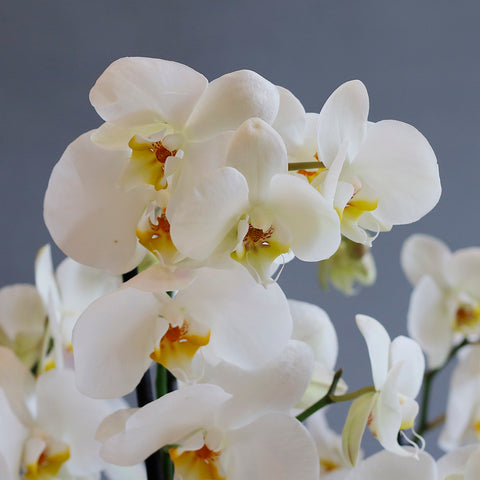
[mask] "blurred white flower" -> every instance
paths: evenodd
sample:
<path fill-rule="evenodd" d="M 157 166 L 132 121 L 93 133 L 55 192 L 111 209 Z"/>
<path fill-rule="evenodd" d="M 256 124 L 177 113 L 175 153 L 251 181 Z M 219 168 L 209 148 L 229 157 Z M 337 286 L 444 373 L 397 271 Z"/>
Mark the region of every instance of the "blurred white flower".
<path fill-rule="evenodd" d="M 409 333 L 419 343 L 426 354 L 429 367 L 436 368 L 442 366 L 453 347 L 466 339 L 476 342 L 480 337 L 480 248 L 465 248 L 452 253 L 444 243 L 433 237 L 419 234 L 410 236 L 404 243 L 401 254 L 401 262 L 403 270 L 414 288 L 410 300 L 407 325 Z"/>

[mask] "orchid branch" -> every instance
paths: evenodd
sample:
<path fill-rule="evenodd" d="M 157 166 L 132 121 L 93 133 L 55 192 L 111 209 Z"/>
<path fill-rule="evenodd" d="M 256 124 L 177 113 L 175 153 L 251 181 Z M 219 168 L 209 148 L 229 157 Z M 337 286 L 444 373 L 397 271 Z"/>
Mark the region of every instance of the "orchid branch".
<path fill-rule="evenodd" d="M 339 395 L 334 394 L 338 383 L 344 370 L 340 369 L 335 372 L 335 373 L 331 384 L 326 394 L 320 399 L 301 413 L 295 417 L 302 422 L 314 413 L 329 404 L 352 400 L 366 393 L 375 391 L 375 386 L 367 386 L 347 394 Z"/>

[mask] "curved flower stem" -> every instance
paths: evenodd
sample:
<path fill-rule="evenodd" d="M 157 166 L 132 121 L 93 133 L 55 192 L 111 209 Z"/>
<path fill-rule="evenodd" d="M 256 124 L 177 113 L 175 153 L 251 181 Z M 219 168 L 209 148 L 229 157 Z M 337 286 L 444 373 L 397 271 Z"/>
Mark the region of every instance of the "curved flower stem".
<path fill-rule="evenodd" d="M 441 423 L 436 421 L 428 422 L 428 410 L 429 406 L 431 389 L 433 380 L 437 374 L 445 368 L 452 358 L 454 358 L 457 352 L 466 345 L 472 343 L 465 339 L 460 344 L 452 348 L 447 358 L 441 367 L 433 369 L 427 370 L 424 375 L 424 381 L 420 413 L 419 427 L 417 433 L 421 436 L 426 432 L 434 428 Z"/>
<path fill-rule="evenodd" d="M 288 170 L 291 171 L 301 170 L 312 169 L 326 168 L 323 162 L 315 161 L 311 161 L 313 162 L 297 162 L 289 163 L 288 166 Z"/>
<path fill-rule="evenodd" d="M 375 391 L 374 386 L 368 386 L 344 395 L 334 395 L 334 392 L 343 372 L 340 368 L 334 376 L 331 384 L 326 394 L 320 399 L 301 413 L 296 417 L 299 421 L 303 421 L 317 411 L 329 404 L 352 400 L 366 393 Z"/>

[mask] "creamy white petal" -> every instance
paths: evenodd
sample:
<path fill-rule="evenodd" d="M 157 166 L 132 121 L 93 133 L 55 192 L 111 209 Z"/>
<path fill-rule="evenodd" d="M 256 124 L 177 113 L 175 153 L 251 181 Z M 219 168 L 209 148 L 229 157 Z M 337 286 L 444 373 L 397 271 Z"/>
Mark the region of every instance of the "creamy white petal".
<path fill-rule="evenodd" d="M 304 480 L 318 480 L 319 470 L 318 458 L 313 440 L 301 423 L 285 414 L 277 413 L 270 413 L 260 418 L 256 421 L 238 430 L 229 432 L 227 440 L 231 445 L 228 454 L 228 464 L 227 479 L 232 480 L 264 480 L 269 477 L 278 480 L 290 480 L 297 478 Z"/>
<path fill-rule="evenodd" d="M 280 97 L 279 109 L 276 117 L 272 125 L 281 136 L 285 143 L 289 153 L 293 152 L 300 147 L 305 138 L 306 128 L 306 114 L 303 106 L 299 100 L 288 90 L 282 87 L 277 86 Z"/>
<path fill-rule="evenodd" d="M 54 369 L 46 372 L 39 377 L 36 390 L 37 404 L 37 417 L 36 422 L 38 426 L 51 434 L 56 438 L 67 443 L 70 450 L 70 457 L 67 465 L 68 471 L 74 475 L 85 475 L 97 472 L 104 466 L 99 454 L 100 443 L 95 440 L 95 433 L 101 421 L 110 411 L 109 405 L 106 401 L 96 400 L 85 396 L 76 389 L 73 370 L 61 369 Z"/>
<path fill-rule="evenodd" d="M 438 285 L 444 285 L 445 266 L 451 256 L 450 250 L 446 244 L 432 236 L 421 234 L 414 234 L 407 238 L 402 247 L 400 259 L 402 268 L 410 283 L 414 286 L 419 282 L 422 276 L 428 275 L 434 279 Z"/>
<path fill-rule="evenodd" d="M 286 298 L 280 287 L 276 283 L 265 287 L 255 282 L 245 269 L 238 266 L 228 270 L 203 269 L 191 285 L 177 294 L 176 300 L 194 318 L 212 327 L 209 348 L 220 358 L 243 368 L 256 368 L 279 355 L 289 340 L 292 328 L 292 321 Z"/>
<path fill-rule="evenodd" d="M 452 322 L 444 301 L 444 293 L 430 276 L 423 276 L 414 289 L 411 296 L 407 316 L 407 328 L 410 336 L 418 342 L 425 353 L 427 357 L 428 364 L 430 368 L 436 368 L 442 365 L 446 359 L 451 348 L 453 339 Z"/>
<path fill-rule="evenodd" d="M 130 287 L 152 293 L 174 291 L 183 289 L 193 281 L 196 275 L 194 271 L 178 269 L 172 270 L 160 264 L 156 264 L 136 275 L 131 279 L 123 284 L 122 288 Z"/>
<path fill-rule="evenodd" d="M 140 261 L 139 254 L 145 250 L 137 245 L 136 227 L 151 193 L 146 189 L 135 189 L 125 192 L 117 185 L 125 162 L 130 154 L 126 152 L 109 151 L 92 144 L 88 131 L 70 144 L 52 172 L 44 201 L 44 218 L 48 229 L 57 244 L 67 255 L 84 264 L 118 273 L 123 273 L 133 268 Z"/>
<path fill-rule="evenodd" d="M 412 126 L 405 123 L 392 120 L 385 120 L 374 124 L 368 129 L 368 133 L 352 166 L 362 180 L 362 184 L 367 186 L 378 195 L 378 204 L 375 214 L 380 222 L 393 225 L 410 223 L 416 221 L 430 211 L 439 200 L 441 189 L 436 157 L 430 145 L 423 135 Z"/>
<path fill-rule="evenodd" d="M 364 315 L 356 315 L 356 323 L 364 338 L 367 345 L 371 365 L 374 384 L 377 390 L 381 389 L 387 377 L 389 366 L 390 337 L 384 327 L 378 321 L 371 317 Z"/>
<path fill-rule="evenodd" d="M 246 370 L 223 361 L 216 365 L 207 365 L 202 382 L 211 383 L 221 386 L 225 391 L 234 395 L 223 407 L 220 422 L 231 427 L 236 427 L 247 423 L 253 419 L 270 411 L 281 411 L 287 414 L 301 398 L 309 383 L 312 374 L 313 364 L 313 355 L 311 349 L 303 342 L 291 340 L 278 356 L 258 369 Z"/>
<path fill-rule="evenodd" d="M 338 341 L 335 329 L 330 319 L 325 311 L 316 305 L 301 301 L 289 299 L 289 305 L 293 320 L 293 329 L 292 338 L 306 342 L 313 350 L 315 354 L 315 360 L 333 369 L 337 359 L 338 351 Z"/>
<path fill-rule="evenodd" d="M 244 122 L 237 130 L 231 140 L 227 156 L 227 165 L 235 168 L 242 173 L 247 181 L 249 190 L 249 199 L 251 203 L 262 202 L 268 195 L 271 180 L 274 175 L 280 173 L 287 173 L 288 169 L 286 147 L 280 135 L 270 126 L 259 118 L 253 118 Z"/>
<path fill-rule="evenodd" d="M 248 208 L 248 188 L 246 180 L 241 173 L 229 166 L 215 171 L 201 182 L 190 192 L 186 193 L 181 204 L 176 209 L 170 221 L 171 225 L 171 238 L 179 250 L 185 255 L 198 260 L 204 260 L 214 251 L 224 238 L 237 223 L 241 214 Z"/>
<path fill-rule="evenodd" d="M 252 117 L 258 117 L 270 124 L 275 119 L 279 106 L 279 92 L 274 85 L 253 71 L 247 70 L 240 70 L 222 76 L 212 81 L 198 102 L 187 124 L 187 135 L 193 139 L 207 138 L 224 131 L 234 130 L 244 121 Z"/>
<path fill-rule="evenodd" d="M 125 57 L 113 62 L 99 78 L 90 93 L 90 101 L 102 118 L 107 121 L 113 121 L 137 111 L 153 111 L 161 115 L 163 119 L 175 127 L 184 126 L 194 106 L 206 88 L 208 83 L 207 79 L 202 75 L 189 67 L 175 62 L 158 59 L 135 57 Z"/>
<path fill-rule="evenodd" d="M 138 410 L 126 420 L 122 417 L 118 417 L 119 426 L 117 434 L 103 441 L 101 452 L 102 457 L 107 461 L 119 465 L 135 465 L 163 446 L 178 443 L 185 439 L 199 429 L 206 428 L 212 425 L 217 411 L 224 402 L 231 397 L 217 386 L 205 384 L 182 388 L 166 395 L 150 403 Z M 112 422 L 108 417 L 105 421 Z M 124 431 L 120 429 L 124 424 Z"/>
<path fill-rule="evenodd" d="M 15 414 L 4 390 L 0 387 L 0 478 L 7 480 L 18 480 L 19 478 L 21 459 L 24 443 L 27 437 L 28 429 Z"/>
<path fill-rule="evenodd" d="M 453 475 L 458 475 L 459 480 L 475 480 L 476 477 L 467 478 L 464 474 L 470 458 L 472 455 L 475 459 L 479 457 L 480 450 L 478 445 L 469 445 L 450 452 L 440 458 L 437 463 L 439 475 L 439 480 L 451 480 L 449 476 L 452 475 L 452 480 L 456 480 L 458 478 Z M 478 474 L 478 469 L 476 473 Z"/>
<path fill-rule="evenodd" d="M 274 176 L 271 183 L 271 193 L 268 203 L 265 207 L 274 213 L 279 223 L 290 230 L 292 237 L 291 249 L 299 259 L 306 261 L 319 261 L 329 257 L 337 250 L 340 243 L 340 228 L 338 216 L 332 206 L 313 188 L 306 182 L 299 178 L 289 175 L 278 174 Z"/>
<path fill-rule="evenodd" d="M 338 153 L 339 148 L 346 140 L 347 144 L 347 156 L 349 163 L 355 157 L 366 133 L 369 104 L 368 93 L 363 83 L 358 80 L 354 80 L 345 83 L 336 89 L 327 100 L 321 110 L 319 118 L 318 137 L 319 155 L 320 159 L 328 168 Z"/>
<path fill-rule="evenodd" d="M 30 425 L 32 421 L 32 416 L 27 406 L 26 401 L 34 392 L 35 384 L 34 378 L 30 371 L 25 367 L 11 350 L 5 347 L 0 347 L 0 388 L 3 390 L 13 412 L 25 425 Z"/>
<path fill-rule="evenodd" d="M 17 284 L 4 287 L 0 289 L 0 327 L 10 340 L 13 342 L 18 334 L 22 333 L 40 337 L 44 331 L 47 313 L 41 297 L 36 289 L 33 285 L 23 284 Z"/>
<path fill-rule="evenodd" d="M 159 302 L 153 294 L 131 288 L 124 288 L 96 300 L 80 317 L 73 332 L 73 346 L 77 386 L 84 393 L 95 398 L 113 398 L 123 396 L 134 389 L 151 363 L 149 354 L 153 352 L 155 344 L 167 329 L 167 323 L 159 317 Z"/>
<path fill-rule="evenodd" d="M 392 368 L 398 363 L 402 362 L 404 366 L 399 374 L 398 385 L 398 390 L 401 394 L 412 398 L 416 397 L 422 385 L 425 366 L 424 356 L 418 343 L 408 337 L 402 336 L 398 336 L 392 342 L 390 348 L 390 367 Z"/>
<path fill-rule="evenodd" d="M 464 291 L 471 295 L 475 298 L 480 299 L 480 280 L 479 276 L 480 264 L 480 248 L 476 247 L 472 247 L 458 250 L 459 251 L 454 252 L 446 267 L 448 274 L 448 282 L 459 291 Z"/>
<path fill-rule="evenodd" d="M 346 477 L 346 480 L 384 480 L 387 475 L 389 480 L 444 480 L 444 477 L 437 477 L 437 467 L 433 458 L 427 452 L 420 452 L 417 458 L 407 458 L 388 451 L 381 451 L 364 460 Z"/>

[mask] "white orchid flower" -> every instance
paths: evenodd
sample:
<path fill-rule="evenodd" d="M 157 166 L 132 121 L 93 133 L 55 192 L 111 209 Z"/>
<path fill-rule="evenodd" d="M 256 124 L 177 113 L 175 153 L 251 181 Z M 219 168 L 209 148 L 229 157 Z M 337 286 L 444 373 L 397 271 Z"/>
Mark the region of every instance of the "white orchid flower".
<path fill-rule="evenodd" d="M 160 448 L 167 447 L 175 468 L 175 479 L 199 480 L 207 478 L 211 480 L 233 480 L 274 478 L 278 480 L 289 480 L 296 477 L 305 480 L 317 480 L 319 474 L 318 461 L 313 441 L 304 427 L 295 419 L 283 413 L 272 412 L 239 426 L 234 415 L 229 416 L 228 423 L 219 422 L 217 418 L 230 396 L 217 386 L 205 384 L 185 387 L 170 393 L 139 409 L 120 411 L 106 418 L 96 435 L 103 443 L 101 454 L 105 460 L 121 465 L 130 465 L 138 463 Z"/>
<path fill-rule="evenodd" d="M 258 281 L 265 284 L 270 282 L 271 265 L 276 258 L 290 250 L 299 258 L 306 261 L 317 261 L 328 257 L 336 251 L 340 242 L 340 235 L 338 217 L 332 207 L 306 182 L 287 174 L 287 154 L 284 142 L 275 130 L 259 118 L 246 120 L 239 128 L 231 141 L 227 155 L 226 166 L 215 171 L 184 196 L 180 204 L 176 205 L 172 216 L 171 235 L 176 246 L 189 257 L 202 261 L 206 260 L 212 255 L 232 258 L 245 266 Z"/>
<path fill-rule="evenodd" d="M 80 137 L 69 146 L 53 171 L 45 197 L 45 221 L 56 243 L 70 256 L 81 263 L 119 273 L 127 272 L 139 263 L 147 248 L 167 264 L 175 263 L 181 255 L 171 245 L 169 220 L 165 214 L 165 190 L 181 195 L 213 168 L 222 164 L 227 144 L 232 132 L 247 118 L 258 117 L 270 123 L 278 118 L 280 95 L 277 87 L 252 71 L 243 70 L 227 74 L 209 83 L 203 75 L 184 65 L 175 62 L 146 58 L 122 58 L 110 65 L 97 81 L 90 94 L 92 104 L 105 122 L 101 127 Z M 70 216 L 64 212 L 76 212 Z"/>
<path fill-rule="evenodd" d="M 153 360 L 165 366 L 183 381 L 190 381 L 202 375 L 203 355 L 232 363 L 242 368 L 256 368 L 279 355 L 290 338 L 292 322 L 286 298 L 278 285 L 274 284 L 265 289 L 257 283 L 240 267 L 229 270 L 200 269 L 192 282 L 193 274 L 179 270 L 174 273 L 166 271 L 159 265 L 139 274 L 118 290 L 97 300 L 80 318 L 74 330 L 73 341 L 77 383 L 82 391 L 91 396 L 108 398 L 121 396 L 133 390 Z M 179 290 L 172 300 L 165 292 Z"/>
<path fill-rule="evenodd" d="M 22 475 L 27 480 L 74 480 L 78 478 L 95 478 L 108 466 L 99 456 L 100 443 L 95 438 L 95 432 L 103 419 L 122 403 L 91 399 L 79 393 L 75 386 L 73 371 L 65 369 L 52 369 L 42 374 L 36 381 L 10 350 L 0 347 L 0 400 L 2 416 L 2 427 L 0 431 L 0 472 L 8 471 L 8 475 L 1 475 L 1 479 L 16 480 Z M 144 469 L 138 466 L 123 472 L 126 478 L 141 480 L 145 479 Z"/>
<path fill-rule="evenodd" d="M 426 354 L 430 369 L 440 367 L 446 360 L 452 348 L 466 339 L 476 342 L 480 337 L 480 255 L 480 248 L 465 248 L 452 253 L 444 243 L 433 237 L 426 235 L 413 235 L 404 242 L 401 254 L 401 262 L 403 270 L 414 288 L 410 300 L 407 325 L 409 333 L 419 343 Z"/>
<path fill-rule="evenodd" d="M 418 446 L 413 452 L 400 446 L 397 439 L 400 431 L 412 428 L 418 411 L 418 405 L 415 399 L 421 387 L 425 367 L 423 355 L 419 345 L 412 339 L 402 336 L 397 337 L 392 342 L 384 327 L 376 320 L 365 315 L 356 315 L 356 322 L 367 344 L 371 365 L 375 391 L 361 395 L 352 404 L 344 427 L 343 436 L 344 451 L 347 458 L 354 466 L 364 430 L 367 424 L 373 434 L 385 449 L 402 456 L 417 455 Z"/>
<path fill-rule="evenodd" d="M 459 448 L 448 453 L 439 459 L 437 463 L 439 475 L 439 480 L 477 480 L 480 472 L 480 446 L 477 444 L 473 444 Z"/>
<path fill-rule="evenodd" d="M 375 123 L 368 122 L 369 100 L 365 86 L 357 79 L 341 85 L 327 100 L 318 117 L 318 149 L 315 154 L 321 165 L 319 170 L 306 172 L 310 182 L 324 194 L 326 198 L 331 199 L 341 219 L 342 234 L 354 242 L 370 245 L 373 239 L 367 232 L 388 231 L 394 225 L 414 222 L 430 211 L 438 201 L 441 190 L 436 157 L 427 140 L 413 127 L 400 121 L 386 120 Z"/>
<path fill-rule="evenodd" d="M 463 445 L 480 441 L 480 344 L 463 348 L 458 354 L 459 360 L 452 374 L 447 404 L 445 423 L 439 438 L 439 444 L 442 449 L 448 451 Z"/>
<path fill-rule="evenodd" d="M 432 456 L 423 451 L 416 454 L 416 458 L 412 457 L 401 457 L 389 451 L 381 451 L 367 458 L 358 464 L 345 478 L 345 480 L 384 480 L 387 476 L 389 480 L 448 480 L 438 475 L 438 471 L 436 463 Z M 449 480 L 455 480 L 451 477 Z"/>

